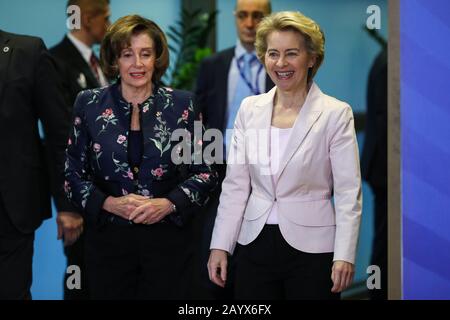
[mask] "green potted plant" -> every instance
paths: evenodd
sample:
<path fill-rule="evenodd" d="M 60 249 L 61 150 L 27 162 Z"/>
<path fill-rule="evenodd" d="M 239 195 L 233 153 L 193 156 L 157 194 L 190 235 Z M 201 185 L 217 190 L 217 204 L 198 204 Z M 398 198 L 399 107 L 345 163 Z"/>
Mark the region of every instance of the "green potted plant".
<path fill-rule="evenodd" d="M 179 89 L 192 90 L 194 86 L 197 73 L 198 67 L 202 59 L 210 55 L 213 51 L 207 45 L 207 40 L 209 35 L 215 24 L 217 12 L 216 10 L 208 13 L 203 12 L 199 9 L 191 12 L 183 8 L 181 12 L 181 20 L 175 22 L 175 26 L 170 26 L 167 35 L 169 39 L 169 49 L 172 57 L 176 57 L 175 62 L 169 70 L 165 77 L 164 82 L 169 83 L 171 87 Z"/>

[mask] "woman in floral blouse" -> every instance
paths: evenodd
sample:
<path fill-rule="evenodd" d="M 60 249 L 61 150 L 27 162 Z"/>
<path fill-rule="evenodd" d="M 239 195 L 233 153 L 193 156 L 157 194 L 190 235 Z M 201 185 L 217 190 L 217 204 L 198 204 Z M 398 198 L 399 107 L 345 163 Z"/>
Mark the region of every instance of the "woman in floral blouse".
<path fill-rule="evenodd" d="M 203 162 L 193 161 L 177 164 L 193 149 L 202 149 L 202 138 L 194 136 L 194 113 L 191 93 L 169 89 L 158 84 L 169 63 L 169 55 L 165 35 L 155 23 L 139 16 L 133 15 L 121 18 L 109 28 L 101 47 L 101 64 L 106 75 L 119 78 L 113 85 L 97 89 L 83 91 L 78 95 L 74 108 L 74 124 L 68 143 L 65 173 L 66 178 L 65 189 L 68 196 L 82 211 L 87 222 L 87 269 L 89 279 L 92 299 L 161 299 L 184 298 L 188 285 L 181 280 L 189 278 L 187 273 L 190 256 L 190 243 L 189 219 L 208 199 L 208 195 L 218 182 L 216 172 Z M 184 145 L 173 138 L 180 135 Z"/>

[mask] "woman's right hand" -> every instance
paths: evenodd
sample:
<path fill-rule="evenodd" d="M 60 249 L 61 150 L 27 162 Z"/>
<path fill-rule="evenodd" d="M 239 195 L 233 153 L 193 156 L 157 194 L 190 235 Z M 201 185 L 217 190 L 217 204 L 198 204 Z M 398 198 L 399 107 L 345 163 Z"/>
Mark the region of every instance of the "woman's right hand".
<path fill-rule="evenodd" d="M 227 274 L 228 253 L 226 251 L 218 249 L 212 249 L 210 253 L 209 259 L 207 264 L 208 268 L 209 277 L 212 282 L 221 287 L 225 287 L 226 280 Z"/>
<path fill-rule="evenodd" d="M 133 194 L 127 194 L 129 195 L 119 197 L 115 197 L 109 196 L 105 201 L 103 205 L 103 209 L 109 212 L 128 220 L 131 213 L 138 207 L 148 202 L 150 198 L 139 195 Z"/>

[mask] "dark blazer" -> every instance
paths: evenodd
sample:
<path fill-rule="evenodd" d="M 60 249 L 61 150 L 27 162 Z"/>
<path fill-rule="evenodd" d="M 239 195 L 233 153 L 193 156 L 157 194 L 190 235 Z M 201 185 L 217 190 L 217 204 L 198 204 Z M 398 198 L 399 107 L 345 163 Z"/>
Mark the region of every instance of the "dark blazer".
<path fill-rule="evenodd" d="M 56 60 L 58 69 L 58 74 L 61 80 L 68 106 L 72 111 L 72 107 L 78 93 L 83 90 L 100 87 L 100 85 L 92 71 L 89 65 L 84 59 L 79 51 L 66 35 L 62 41 L 49 50 L 52 55 Z"/>
<path fill-rule="evenodd" d="M 63 174 L 63 155 L 67 140 L 68 124 L 69 115 L 56 79 L 54 62 L 41 39 L 33 37 L 12 34 L 0 30 L 0 144 L 3 150 L 0 154 L 0 195 L 3 200 L 6 211 L 15 227 L 24 233 L 31 233 L 41 224 L 42 220 L 51 217 L 50 192 L 50 184 L 58 210 L 64 210 L 65 196 L 62 190 Z M 41 141 L 39 133 L 38 120 L 42 121 L 45 138 Z"/>
<path fill-rule="evenodd" d="M 387 188 L 387 50 L 383 50 L 376 58 L 369 75 L 367 96 L 366 131 L 364 146 L 361 161 L 361 165 L 362 177 L 374 188 Z"/>
<path fill-rule="evenodd" d="M 190 93 L 182 91 L 156 86 L 152 96 L 139 106 L 141 114 L 141 126 L 144 141 L 143 160 L 136 177 L 132 173 L 128 162 L 127 143 L 131 117 L 131 105 L 124 100 L 119 89 L 119 83 L 99 89 L 87 90 L 80 93 L 74 105 L 74 125 L 68 145 L 65 174 L 67 179 L 66 192 L 84 214 L 87 221 L 100 226 L 111 214 L 104 213 L 102 206 L 107 196 L 117 197 L 132 193 L 153 197 L 166 197 L 178 207 L 176 213 L 168 216 L 176 225 L 183 225 L 194 211 L 208 200 L 211 189 L 215 187 L 217 182 L 217 173 L 205 163 L 176 165 L 172 159 L 172 152 L 180 154 L 178 142 L 170 141 L 175 128 L 194 136 L 194 107 Z M 189 148 L 202 145 L 197 136 Z"/>
<path fill-rule="evenodd" d="M 196 92 L 198 112 L 202 112 L 203 122 L 207 128 L 214 128 L 219 130 L 223 130 L 227 106 L 228 88 L 228 77 L 229 71 L 234 55 L 235 47 L 231 47 L 204 59 L 200 65 L 195 93 Z M 275 85 L 267 74 L 266 78 L 265 93 Z"/>

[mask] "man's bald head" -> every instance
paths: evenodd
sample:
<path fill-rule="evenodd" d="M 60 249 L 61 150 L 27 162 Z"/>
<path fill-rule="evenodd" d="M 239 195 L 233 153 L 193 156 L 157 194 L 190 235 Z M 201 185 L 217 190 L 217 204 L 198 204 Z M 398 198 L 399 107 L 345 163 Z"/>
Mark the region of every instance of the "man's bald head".
<path fill-rule="evenodd" d="M 271 4 L 269 0 L 237 0 L 234 13 L 236 22 L 236 26 L 238 33 L 239 38 L 242 44 L 248 51 L 252 51 L 254 48 L 254 44 L 256 36 L 256 29 L 259 23 L 263 17 L 271 13 Z"/>

